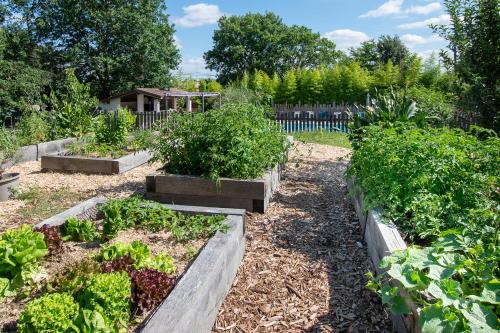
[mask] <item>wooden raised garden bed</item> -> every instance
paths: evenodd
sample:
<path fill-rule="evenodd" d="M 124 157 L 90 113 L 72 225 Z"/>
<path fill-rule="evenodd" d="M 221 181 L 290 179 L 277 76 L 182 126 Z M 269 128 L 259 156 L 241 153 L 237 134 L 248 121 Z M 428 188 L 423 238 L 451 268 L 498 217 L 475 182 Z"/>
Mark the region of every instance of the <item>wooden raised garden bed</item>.
<path fill-rule="evenodd" d="M 234 280 L 245 250 L 245 210 L 169 205 L 161 205 L 171 210 L 185 215 L 223 216 L 223 223 L 228 226 L 226 231 L 218 231 L 209 238 L 194 239 L 184 243 L 175 243 L 177 247 L 196 245 L 198 251 L 195 259 L 188 259 L 185 265 L 171 276 L 175 281 L 170 293 L 153 309 L 134 318 L 129 329 L 138 332 L 190 333 L 195 332 L 210 332 L 215 321 L 218 311 Z M 74 256 L 82 256 L 93 258 L 97 250 L 124 239 L 129 243 L 135 237 L 141 237 L 155 247 L 157 251 L 176 251 L 169 239 L 175 235 L 168 232 L 160 231 L 154 232 L 140 229 L 121 230 L 112 241 L 102 244 L 98 241 L 79 243 L 63 243 L 63 252 L 47 258 L 49 266 L 58 261 L 79 260 Z M 97 222 L 104 217 L 99 211 L 99 207 L 108 201 L 103 198 L 93 198 L 36 225 L 35 231 L 45 226 L 52 227 L 64 225 L 69 218 L 88 219 Z M 7 324 L 7 331 L 15 331 L 15 325 Z M 15 304 L 22 312 L 25 302 Z M 131 280 L 138 270 L 129 272 Z M 52 281 L 52 285 L 57 287 L 58 280 Z M 178 253 L 174 258 L 185 258 Z M 176 266 L 178 259 L 173 259 Z M 100 266 L 103 271 L 107 266 Z M 15 321 L 15 317 L 8 318 Z M 35 299 L 43 295 L 35 296 Z M 88 253 L 83 251 L 94 251 Z"/>
<path fill-rule="evenodd" d="M 267 171 L 261 179 L 244 180 L 225 178 L 221 178 L 219 184 L 212 180 L 200 177 L 172 174 L 166 174 L 163 172 L 157 172 L 146 177 L 147 198 L 164 203 L 186 205 L 197 205 L 213 207 L 238 208 L 254 212 L 265 213 L 273 194 L 277 188 L 279 184 L 283 167 L 279 166 L 271 170 Z"/>
<path fill-rule="evenodd" d="M 363 192 L 355 183 L 354 177 L 347 181 L 348 188 L 360 223 L 364 239 L 366 243 L 369 255 L 374 266 L 378 273 L 381 273 L 379 266 L 381 260 L 395 251 L 404 250 L 408 247 L 394 224 L 383 220 L 381 211 L 372 209 L 368 210 L 366 209 L 363 198 Z M 415 305 L 409 298 L 402 295 L 406 300 L 407 304 L 412 312 L 412 316 L 398 316 L 392 315 L 393 322 L 398 333 L 417 333 L 421 331 L 418 322 L 418 313 Z M 399 282 L 395 281 L 391 281 L 392 285 L 399 286 Z"/>
<path fill-rule="evenodd" d="M 134 152 L 116 159 L 108 158 L 87 157 L 64 155 L 65 154 L 53 155 L 44 155 L 41 159 L 41 166 L 42 170 L 59 171 L 67 171 L 97 174 L 120 174 L 140 166 L 148 162 L 152 156 L 149 151 L 140 151 L 138 152 Z"/>

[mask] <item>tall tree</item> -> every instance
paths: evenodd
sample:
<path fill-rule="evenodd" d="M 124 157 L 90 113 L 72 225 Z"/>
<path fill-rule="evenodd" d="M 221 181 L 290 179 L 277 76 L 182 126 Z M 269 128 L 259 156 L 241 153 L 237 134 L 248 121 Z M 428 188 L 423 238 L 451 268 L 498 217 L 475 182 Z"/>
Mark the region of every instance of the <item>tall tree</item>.
<path fill-rule="evenodd" d="M 377 44 L 377 51 L 379 55 L 379 60 L 385 63 L 387 63 L 390 59 L 394 65 L 403 65 L 410 53 L 408 49 L 397 35 L 392 37 L 387 35 L 383 35 L 378 38 Z"/>
<path fill-rule="evenodd" d="M 459 93 L 462 107 L 465 106 L 471 113 L 479 113 L 482 126 L 494 129 L 500 133 L 500 104 L 499 100 L 500 78 L 500 0 L 445 0 L 445 5 L 451 18 L 451 25 L 433 26 L 433 29 L 448 41 L 451 55 L 446 52 L 440 52 L 445 64 L 453 68 L 458 76 L 462 85 L 462 89 Z"/>
<path fill-rule="evenodd" d="M 140 86 L 168 87 L 172 81 L 171 70 L 176 69 L 181 58 L 173 40 L 174 28 L 169 22 L 163 0 L 54 0 L 43 2 L 37 25 L 43 43 L 58 51 L 62 57 L 61 65 L 74 67 L 79 78 L 86 83 L 90 83 L 94 94 L 101 98 L 108 97 L 114 93 Z"/>
<path fill-rule="evenodd" d="M 362 66 L 370 70 L 374 70 L 378 62 L 380 57 L 378 52 L 377 43 L 374 39 L 368 41 L 362 42 L 358 48 L 351 48 L 349 51 L 352 59 L 359 63 Z"/>
<path fill-rule="evenodd" d="M 225 16 L 220 19 L 218 29 L 214 32 L 213 39 L 214 45 L 212 49 L 205 53 L 204 57 L 209 69 L 217 71 L 219 80 L 224 83 L 243 78 L 245 73 L 252 73 L 256 70 L 263 70 L 271 77 L 277 72 L 281 77 L 289 69 L 300 67 L 312 67 L 320 65 L 333 63 L 339 54 L 335 51 L 335 44 L 307 28 L 298 26 L 286 26 L 279 17 L 273 13 L 259 14 L 250 13 L 242 16 Z"/>

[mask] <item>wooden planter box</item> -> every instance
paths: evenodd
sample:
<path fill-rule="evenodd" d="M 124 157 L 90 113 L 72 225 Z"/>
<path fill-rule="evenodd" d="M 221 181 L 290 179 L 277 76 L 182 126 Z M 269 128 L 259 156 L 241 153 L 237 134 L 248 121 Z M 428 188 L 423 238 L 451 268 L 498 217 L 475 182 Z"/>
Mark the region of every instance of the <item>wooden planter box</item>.
<path fill-rule="evenodd" d="M 41 166 L 42 170 L 59 171 L 68 171 L 95 174 L 119 174 L 130 170 L 140 166 L 148 162 L 152 156 L 149 151 L 140 151 L 129 154 L 117 159 L 105 158 L 98 158 L 75 156 L 53 155 L 44 155 L 41 159 Z"/>
<path fill-rule="evenodd" d="M 237 208 L 253 212 L 265 213 L 273 194 L 279 185 L 281 174 L 283 167 L 279 166 L 271 170 L 267 171 L 263 177 L 259 179 L 249 180 L 242 180 L 226 178 L 221 178 L 219 186 L 215 181 L 200 177 L 172 174 L 166 174 L 162 172 L 157 172 L 146 177 L 147 198 L 164 203 L 186 205 L 196 205 L 212 207 Z"/>
<path fill-rule="evenodd" d="M 379 210 L 367 210 L 363 200 L 363 192 L 355 183 L 355 179 L 351 178 L 347 182 L 350 195 L 353 199 L 353 203 L 360 222 L 364 239 L 367 245 L 369 256 L 378 274 L 383 272 L 379 267 L 380 261 L 386 256 L 397 250 L 405 250 L 407 246 L 400 234 L 395 225 L 382 219 L 382 212 Z M 412 315 L 408 316 L 392 316 L 395 327 L 398 333 L 418 333 L 422 331 L 418 323 L 418 314 L 416 305 L 405 295 L 401 294 L 406 300 L 407 304 L 412 311 Z M 401 287 L 398 281 L 390 281 L 395 286 Z"/>
<path fill-rule="evenodd" d="M 186 206 L 164 205 L 173 210 L 191 214 L 202 214 L 206 215 L 219 214 L 226 215 L 229 229 L 226 233 L 217 232 L 213 237 L 209 239 L 196 258 L 178 281 L 170 294 L 151 314 L 141 325 L 137 331 L 151 333 L 177 333 L 210 332 L 216 319 L 218 311 L 231 287 L 244 254 L 245 248 L 245 211 L 237 209 L 226 209 Z M 92 198 L 58 215 L 39 223 L 36 228 L 46 224 L 53 226 L 63 224 L 69 216 L 84 216 L 98 205 L 107 201 L 103 198 Z"/>

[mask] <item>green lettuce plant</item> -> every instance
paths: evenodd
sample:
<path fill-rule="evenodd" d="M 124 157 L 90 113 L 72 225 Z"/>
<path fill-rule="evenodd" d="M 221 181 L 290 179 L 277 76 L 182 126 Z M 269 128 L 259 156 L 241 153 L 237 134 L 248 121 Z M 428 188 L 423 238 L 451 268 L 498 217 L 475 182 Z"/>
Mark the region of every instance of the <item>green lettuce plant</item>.
<path fill-rule="evenodd" d="M 45 243 L 43 234 L 32 230 L 31 226 L 27 225 L 23 225 L 15 229 L 8 230 L 2 234 L 0 241 L 0 299 L 4 296 L 13 296 L 16 291 L 31 283 L 39 271 L 39 260 L 46 255 L 48 251 Z"/>
<path fill-rule="evenodd" d="M 130 316 L 131 283 L 126 272 L 112 272 L 114 273 L 97 274 L 91 277 L 87 282 L 85 287 L 78 297 L 79 302 L 81 307 L 90 310 L 96 310 L 101 313 L 110 320 L 117 327 L 127 327 Z"/>
<path fill-rule="evenodd" d="M 18 332 L 23 333 L 48 332 L 68 332 L 73 326 L 73 321 L 77 315 L 79 310 L 79 306 L 70 294 L 64 293 L 54 293 L 45 295 L 28 303 L 21 315 L 17 326 Z"/>
<path fill-rule="evenodd" d="M 89 220 L 81 220 L 74 217 L 69 217 L 66 221 L 61 227 L 61 231 L 64 240 L 71 240 L 81 242 L 86 242 L 93 241 L 99 238 L 99 234 L 94 223 Z"/>

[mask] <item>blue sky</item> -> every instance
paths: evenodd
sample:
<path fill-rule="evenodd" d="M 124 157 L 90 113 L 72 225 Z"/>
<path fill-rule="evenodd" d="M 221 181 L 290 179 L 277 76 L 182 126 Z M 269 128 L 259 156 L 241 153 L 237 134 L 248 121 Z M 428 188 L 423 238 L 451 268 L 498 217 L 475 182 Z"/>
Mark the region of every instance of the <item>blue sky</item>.
<path fill-rule="evenodd" d="M 251 12 L 273 12 L 280 16 L 286 24 L 304 25 L 336 42 L 338 49 L 345 50 L 352 46 L 356 46 L 363 41 L 372 38 L 376 38 L 382 34 L 399 35 L 411 50 L 426 58 L 433 52 L 445 47 L 446 43 L 432 32 L 427 25 L 431 23 L 446 24 L 450 18 L 445 12 L 442 0 L 271 0 L 217 0 L 202 2 L 194 0 L 167 1 L 168 13 L 175 24 L 176 31 L 175 35 L 183 58 L 181 67 L 184 74 L 201 77 L 213 74 L 204 68 L 203 53 L 212 47 L 212 33 L 217 27 L 217 20 L 223 15 L 239 15 Z"/>

